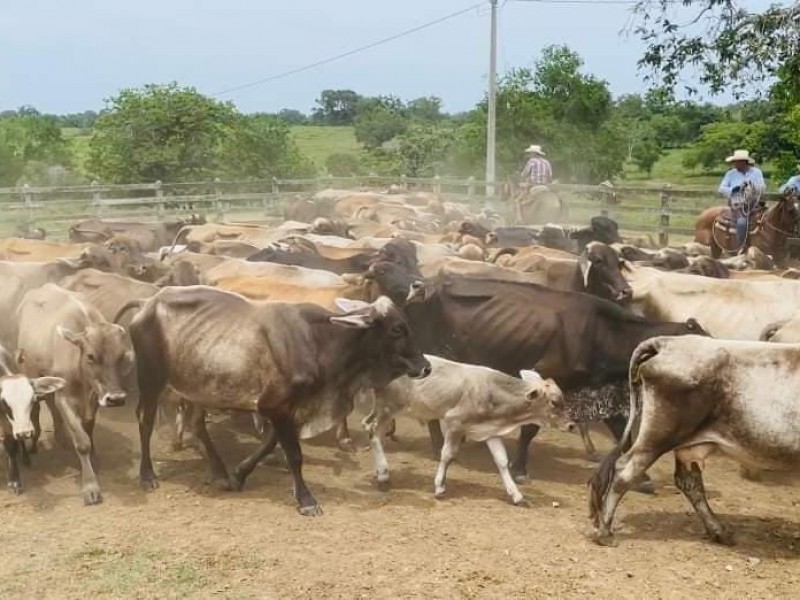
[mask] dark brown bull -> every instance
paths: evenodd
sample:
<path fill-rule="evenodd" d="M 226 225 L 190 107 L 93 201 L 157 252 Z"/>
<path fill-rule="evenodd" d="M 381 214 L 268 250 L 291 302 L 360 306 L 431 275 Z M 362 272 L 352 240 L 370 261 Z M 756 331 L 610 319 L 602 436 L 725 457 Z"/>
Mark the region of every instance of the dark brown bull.
<path fill-rule="evenodd" d="M 203 419 L 194 419 L 195 434 L 205 447 L 215 480 L 225 489 L 239 489 L 258 461 L 280 441 L 294 478 L 294 493 L 302 515 L 321 515 L 321 510 L 302 478 L 302 455 L 298 436 L 314 435 L 331 427 L 352 409 L 353 396 L 362 388 L 381 387 L 400 376 L 425 377 L 431 368 L 412 340 L 404 315 L 385 297 L 372 304 L 358 303 L 343 315 L 313 305 L 251 302 L 240 296 L 201 286 L 177 289 L 166 288 L 148 300 L 129 326 L 136 353 L 139 378 L 140 402 L 138 410 L 142 451 L 139 482 L 147 489 L 158 487 L 150 456 L 150 442 L 159 398 L 167 385 L 200 408 L 235 409 L 256 412 L 271 423 L 273 435 L 250 457 L 229 474 L 208 435 Z"/>
<path fill-rule="evenodd" d="M 426 301 L 405 306 L 415 338 L 424 352 L 467 363 L 483 365 L 513 375 L 525 369 L 534 369 L 544 377 L 554 379 L 564 392 L 569 405 L 570 394 L 626 379 L 630 355 L 639 343 L 655 335 L 680 335 L 704 333 L 693 319 L 683 323 L 653 321 L 636 315 L 610 302 L 585 294 L 557 291 L 533 284 L 444 275 L 427 282 Z M 516 478 L 527 478 L 528 445 L 539 430 L 534 426 L 525 426 L 521 432 L 518 454 L 512 470 Z M 400 268 L 391 269 L 388 265 L 376 280 L 383 293 L 398 292 L 393 288 L 408 287 L 410 279 Z M 622 433 L 625 421 L 618 413 L 604 420 L 617 437 Z"/>
<path fill-rule="evenodd" d="M 246 258 L 252 262 L 272 262 L 280 264 L 299 266 L 307 268 L 324 270 L 339 274 L 350 273 L 361 273 L 367 270 L 377 254 L 377 252 L 357 254 L 351 257 L 340 259 L 332 259 L 324 257 L 316 253 L 298 252 L 293 252 L 272 248 L 266 248 Z"/>

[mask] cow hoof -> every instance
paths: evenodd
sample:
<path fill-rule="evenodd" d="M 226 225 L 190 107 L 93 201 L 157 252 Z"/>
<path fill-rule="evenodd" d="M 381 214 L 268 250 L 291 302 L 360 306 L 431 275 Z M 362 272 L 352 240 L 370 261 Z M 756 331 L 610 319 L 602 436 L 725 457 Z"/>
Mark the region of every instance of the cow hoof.
<path fill-rule="evenodd" d="M 714 532 L 710 532 L 709 535 L 712 541 L 719 544 L 727 546 L 734 546 L 736 543 L 733 535 L 729 531 L 725 530 L 721 530 Z"/>
<path fill-rule="evenodd" d="M 530 479 L 527 473 L 513 473 L 512 476 L 515 483 L 522 484 L 527 483 L 531 480 Z"/>
<path fill-rule="evenodd" d="M 390 491 L 391 487 L 391 484 L 389 479 L 384 479 L 386 480 L 377 480 L 377 486 L 378 490 L 382 492 L 386 492 Z"/>
<path fill-rule="evenodd" d="M 158 480 L 154 477 L 144 478 L 140 477 L 139 484 L 141 489 L 145 491 L 150 491 L 158 489 L 159 485 Z"/>
<path fill-rule="evenodd" d="M 651 479 L 646 479 L 638 484 L 634 487 L 634 491 L 644 494 L 655 495 L 656 491 L 655 485 Z"/>
<path fill-rule="evenodd" d="M 596 452 L 588 453 L 587 457 L 590 462 L 599 463 L 604 459 L 604 456 Z"/>
<path fill-rule="evenodd" d="M 102 503 L 102 497 L 101 493 L 99 489 L 95 490 L 91 490 L 85 491 L 83 497 L 85 506 L 89 506 L 96 505 Z"/>
<path fill-rule="evenodd" d="M 8 482 L 8 490 L 11 494 L 15 495 L 19 495 L 23 493 L 23 488 L 21 482 Z"/>
<path fill-rule="evenodd" d="M 345 438 L 338 441 L 338 445 L 339 449 L 345 452 L 352 453 L 356 453 L 356 447 L 352 438 Z"/>
<path fill-rule="evenodd" d="M 435 499 L 440 500 L 445 498 L 446 494 L 446 488 L 444 487 L 440 487 L 442 488 L 435 489 L 434 494 Z"/>
<path fill-rule="evenodd" d="M 592 537 L 592 539 L 597 545 L 607 547 L 615 547 L 619 544 L 616 539 L 612 534 L 608 532 L 604 533 L 596 532 Z"/>
<path fill-rule="evenodd" d="M 306 516 L 314 517 L 318 516 L 322 516 L 323 512 L 321 508 L 318 504 L 314 504 L 309 506 L 299 506 L 298 511 L 301 515 Z"/>
<path fill-rule="evenodd" d="M 524 508 L 528 508 L 530 505 L 528 501 L 526 500 L 524 496 L 520 495 L 520 496 L 516 498 L 512 498 L 512 502 L 514 506 Z"/>

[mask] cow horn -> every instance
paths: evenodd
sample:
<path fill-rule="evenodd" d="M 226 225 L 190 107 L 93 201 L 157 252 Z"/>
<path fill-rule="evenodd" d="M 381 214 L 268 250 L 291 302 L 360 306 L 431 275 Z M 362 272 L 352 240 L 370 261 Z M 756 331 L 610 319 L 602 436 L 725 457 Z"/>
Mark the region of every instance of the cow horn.
<path fill-rule="evenodd" d="M 578 265 L 583 279 L 584 289 L 587 290 L 589 286 L 589 276 L 591 268 L 591 263 L 585 255 L 586 254 L 581 254 L 578 260 Z"/>

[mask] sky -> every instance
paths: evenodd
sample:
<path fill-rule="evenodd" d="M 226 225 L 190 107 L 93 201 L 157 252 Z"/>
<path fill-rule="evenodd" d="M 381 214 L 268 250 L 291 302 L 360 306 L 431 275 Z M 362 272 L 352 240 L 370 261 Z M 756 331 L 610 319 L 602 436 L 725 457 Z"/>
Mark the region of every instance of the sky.
<path fill-rule="evenodd" d="M 287 107 L 309 112 L 322 89 L 352 89 L 363 95 L 393 94 L 406 99 L 430 95 L 439 96 L 450 113 L 471 109 L 481 98 L 487 83 L 489 35 L 489 1 L 471 0 L 4 0 L 0 16 L 0 111 L 30 104 L 44 112 L 65 113 L 102 109 L 104 100 L 123 88 L 174 81 L 233 102 L 244 112 L 272 112 Z M 643 49 L 639 40 L 622 33 L 629 21 L 630 6 L 609 4 L 551 4 L 514 0 L 500 0 L 498 56 L 498 72 L 533 63 L 547 44 L 567 44 L 585 59 L 585 70 L 608 81 L 614 95 L 642 91 L 646 88 L 635 65 Z M 224 94 L 220 92 L 302 67 L 435 20 L 477 4 L 481 4 L 463 15 L 356 55 L 294 75 Z"/>

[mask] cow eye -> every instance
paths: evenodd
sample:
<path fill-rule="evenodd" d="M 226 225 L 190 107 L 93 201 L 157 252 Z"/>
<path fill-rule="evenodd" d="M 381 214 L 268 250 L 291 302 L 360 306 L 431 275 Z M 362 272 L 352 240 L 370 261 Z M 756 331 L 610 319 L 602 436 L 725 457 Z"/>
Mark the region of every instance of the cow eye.
<path fill-rule="evenodd" d="M 400 337 L 404 335 L 405 331 L 405 326 L 402 324 L 397 324 L 392 326 L 390 330 L 390 334 L 395 337 Z"/>
<path fill-rule="evenodd" d="M 96 359 L 94 354 L 92 353 L 88 353 L 86 356 L 87 361 L 91 364 L 94 364 Z"/>

